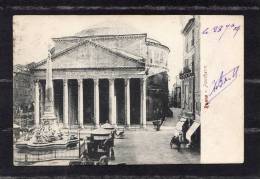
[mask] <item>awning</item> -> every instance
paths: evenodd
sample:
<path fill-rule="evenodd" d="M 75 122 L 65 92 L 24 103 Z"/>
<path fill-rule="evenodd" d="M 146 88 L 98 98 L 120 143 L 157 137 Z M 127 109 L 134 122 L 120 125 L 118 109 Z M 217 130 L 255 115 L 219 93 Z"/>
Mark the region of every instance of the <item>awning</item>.
<path fill-rule="evenodd" d="M 196 122 L 194 122 L 188 130 L 186 134 L 186 138 L 190 143 L 191 141 L 191 137 L 199 127 L 200 125 L 200 123 Z"/>

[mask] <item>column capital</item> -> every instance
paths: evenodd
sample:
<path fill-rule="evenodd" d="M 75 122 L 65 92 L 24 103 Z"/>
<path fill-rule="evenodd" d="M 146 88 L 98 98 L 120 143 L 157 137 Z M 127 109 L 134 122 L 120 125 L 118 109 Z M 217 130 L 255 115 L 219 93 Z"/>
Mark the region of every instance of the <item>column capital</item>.
<path fill-rule="evenodd" d="M 147 81 L 147 77 L 144 77 L 139 80 L 143 83 L 145 83 Z"/>
<path fill-rule="evenodd" d="M 128 84 L 129 84 L 131 78 L 124 78 L 124 82 L 125 86 Z"/>
<path fill-rule="evenodd" d="M 114 78 L 110 78 L 108 79 L 109 81 L 109 85 L 113 85 L 115 80 Z"/>
<path fill-rule="evenodd" d="M 93 79 L 94 85 L 97 85 L 99 83 L 99 79 L 97 78 L 95 78 Z"/>
<path fill-rule="evenodd" d="M 63 84 L 66 85 L 67 85 L 68 81 L 68 79 L 63 79 Z"/>
<path fill-rule="evenodd" d="M 80 78 L 76 80 L 78 81 L 78 82 L 80 85 L 83 81 L 84 80 Z"/>

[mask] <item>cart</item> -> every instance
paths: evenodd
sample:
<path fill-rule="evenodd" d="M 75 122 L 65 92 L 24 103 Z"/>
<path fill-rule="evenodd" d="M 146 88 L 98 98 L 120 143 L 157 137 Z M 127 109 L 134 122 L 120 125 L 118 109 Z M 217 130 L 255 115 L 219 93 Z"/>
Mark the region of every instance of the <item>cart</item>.
<path fill-rule="evenodd" d="M 114 158 L 114 152 L 113 148 L 114 146 L 114 142 L 113 131 L 101 128 L 100 128 L 91 132 L 90 137 L 88 137 L 87 147 L 88 155 L 92 160 L 99 160 L 102 156 L 106 156 L 111 160 L 115 159 Z"/>

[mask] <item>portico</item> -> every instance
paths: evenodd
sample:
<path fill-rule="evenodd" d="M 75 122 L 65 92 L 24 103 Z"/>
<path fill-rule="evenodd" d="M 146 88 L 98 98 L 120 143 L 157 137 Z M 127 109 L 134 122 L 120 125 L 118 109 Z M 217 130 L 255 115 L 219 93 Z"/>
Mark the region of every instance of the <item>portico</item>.
<path fill-rule="evenodd" d="M 145 128 L 146 120 L 146 101 L 146 86 L 146 79 L 144 62 L 127 56 L 111 56 L 114 55 L 111 51 L 107 59 L 101 59 L 97 58 L 95 62 L 90 59 L 84 59 L 79 67 L 77 61 L 72 58 L 68 59 L 73 52 L 68 51 L 65 53 L 57 53 L 52 56 L 52 92 L 54 100 L 54 112 L 60 124 L 67 128 L 74 127 L 94 126 L 97 127 L 104 123 L 108 122 L 114 125 L 125 125 L 123 126 L 139 125 Z M 46 64 L 43 60 L 34 68 L 35 84 L 35 105 L 40 112 L 35 114 L 36 123 L 34 124 L 39 125 L 44 109 L 46 89 L 45 90 L 46 80 Z M 97 63 L 95 67 L 89 67 L 90 63 Z"/>
<path fill-rule="evenodd" d="M 101 78 L 103 79 L 95 78 L 81 78 L 77 79 L 53 79 L 54 93 L 55 112 L 60 124 L 62 123 L 65 128 L 72 127 L 74 126 L 83 128 L 86 126 L 92 125 L 97 127 L 102 124 L 108 121 L 110 124 L 119 125 L 131 126 L 131 124 L 140 124 L 140 126 L 145 127 L 146 123 L 146 98 L 146 86 L 145 79 L 141 78 Z M 35 96 L 36 107 L 44 103 L 45 80 L 37 80 L 35 83 L 35 94 L 40 94 Z M 40 124 L 40 116 L 36 118 L 36 125 Z M 56 89 L 62 86 L 60 85 L 61 83 L 64 89 Z M 63 93 L 61 94 L 55 94 L 55 92 Z M 137 91 L 138 87 L 140 91 Z M 132 103 L 133 107 L 130 107 Z M 135 82 L 139 81 L 139 83 Z"/>
<path fill-rule="evenodd" d="M 160 42 L 147 38 L 147 34 L 125 34 L 117 29 L 111 30 L 117 34 L 107 34 L 103 31 L 97 29 L 93 29 L 94 35 L 87 32 L 83 31 L 75 36 L 67 37 L 53 38 L 55 45 L 55 50 L 51 56 L 52 78 L 52 86 L 54 102 L 54 112 L 58 120 L 65 128 L 93 126 L 98 127 L 102 124 L 108 122 L 114 125 L 121 125 L 129 127 L 133 125 L 138 125 L 145 128 L 147 119 L 152 120 L 154 109 L 164 103 L 165 107 L 168 103 L 161 100 L 153 100 L 155 93 L 148 92 L 150 88 L 160 90 L 168 89 L 167 72 L 167 58 L 169 51 L 168 47 L 164 46 Z M 45 59 L 30 66 L 35 80 L 35 124 L 39 125 L 44 111 L 46 95 L 46 78 L 47 60 Z M 152 76 L 157 76 L 157 78 L 149 78 Z"/>

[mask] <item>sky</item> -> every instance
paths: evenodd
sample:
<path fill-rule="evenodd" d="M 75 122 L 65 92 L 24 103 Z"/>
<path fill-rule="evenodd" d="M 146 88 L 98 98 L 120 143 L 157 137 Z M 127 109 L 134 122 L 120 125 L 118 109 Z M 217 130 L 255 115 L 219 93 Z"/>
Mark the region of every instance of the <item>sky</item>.
<path fill-rule="evenodd" d="M 46 15 L 25 15 L 21 16 L 14 16 L 13 20 L 14 54 L 14 64 L 27 64 L 33 62 L 37 62 L 47 57 L 48 46 L 51 42 L 51 38 L 74 35 L 82 30 L 87 29 L 92 27 L 96 27 L 111 23 L 125 24 L 141 33 L 147 33 L 148 38 L 152 38 L 169 47 L 170 53 L 168 58 L 169 78 L 169 86 L 172 86 L 176 79 L 176 75 L 178 75 L 181 69 L 183 58 L 182 59 L 183 51 L 183 36 L 181 32 L 184 16 L 166 15 L 115 15 L 108 15 L 104 16 L 98 15 L 92 15 L 66 16 L 58 15 L 54 16 Z"/>

